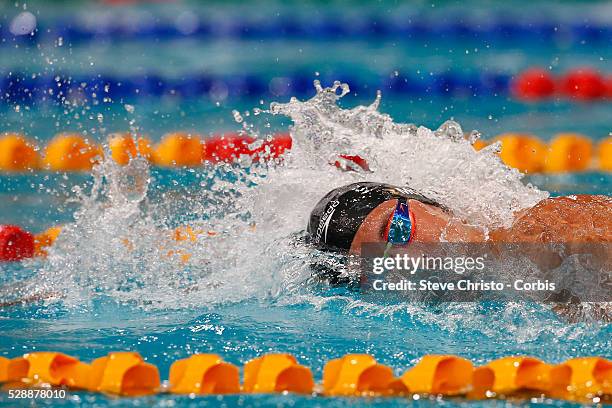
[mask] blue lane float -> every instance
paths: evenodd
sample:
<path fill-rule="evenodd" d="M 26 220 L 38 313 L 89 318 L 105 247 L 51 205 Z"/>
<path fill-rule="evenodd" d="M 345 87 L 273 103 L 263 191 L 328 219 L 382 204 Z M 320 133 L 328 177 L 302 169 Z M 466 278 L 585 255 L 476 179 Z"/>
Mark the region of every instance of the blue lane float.
<path fill-rule="evenodd" d="M 279 77 L 252 74 L 238 75 L 189 74 L 178 77 L 166 77 L 153 73 L 123 77 L 101 74 L 91 76 L 62 74 L 40 75 L 18 72 L 11 72 L 0 76 L 0 104 L 12 105 L 51 102 L 62 103 L 67 100 L 103 100 L 120 101 L 141 98 L 170 96 L 184 99 L 203 97 L 209 97 L 214 100 L 230 97 L 275 97 L 292 96 L 305 97 L 311 95 L 313 74 L 305 72 L 295 72 Z M 457 97 L 507 96 L 530 101 L 549 100 L 553 98 L 587 101 L 609 100 L 612 95 L 612 77 L 601 74 L 591 69 L 577 69 L 554 79 L 548 71 L 543 79 L 550 82 L 550 90 L 542 90 L 540 82 L 532 80 L 533 74 L 528 70 L 517 76 L 500 73 L 481 72 L 469 73 L 447 71 L 438 73 L 377 75 L 357 76 L 339 73 L 326 73 L 318 78 L 324 82 L 332 82 L 337 79 L 350 83 L 353 91 L 359 93 L 372 93 L 376 90 L 382 90 L 386 95 Z"/>
<path fill-rule="evenodd" d="M 110 75 L 80 76 L 57 74 L 40 76 L 16 72 L 0 75 L 0 103 L 9 104 L 24 104 L 49 101 L 62 101 L 73 98 L 103 99 L 108 97 L 113 100 L 149 97 L 158 97 L 166 95 L 188 98 L 207 96 L 214 97 L 217 92 L 225 93 L 230 97 L 260 97 L 265 95 L 275 97 L 288 95 L 307 96 L 311 94 L 313 75 L 309 73 L 295 73 L 278 77 L 272 77 L 260 75 L 222 75 L 192 74 L 173 78 L 160 76 L 154 73 L 136 76 L 119 77 Z M 458 96 L 473 96 L 504 95 L 509 93 L 510 75 L 485 73 L 468 75 L 461 73 L 447 72 L 417 76 L 413 75 L 372 76 L 360 78 L 339 74 L 325 74 L 324 78 L 340 78 L 351 83 L 354 91 L 370 91 L 380 89 L 385 93 L 403 95 Z"/>
<path fill-rule="evenodd" d="M 61 38 L 64 44 L 74 44 L 93 41 L 109 41 L 134 40 L 146 41 L 191 38 L 209 39 L 222 38 L 254 39 L 295 38 L 317 40 L 356 38 L 429 39 L 453 40 L 481 39 L 493 42 L 533 40 L 537 42 L 564 41 L 599 43 L 609 43 L 612 38 L 612 28 L 609 24 L 593 22 L 587 18 L 570 21 L 539 20 L 519 18 L 509 18 L 517 16 L 491 16 L 486 19 L 473 21 L 463 16 L 449 16 L 445 19 L 419 15 L 397 16 L 370 16 L 359 18 L 345 18 L 334 16 L 320 16 L 316 19 L 287 16 L 275 19 L 255 20 L 237 16 L 230 19 L 213 19 L 187 11 L 186 17 L 173 20 L 151 20 L 145 16 L 136 15 L 131 18 L 100 18 L 86 22 L 75 16 L 67 17 L 55 22 L 40 22 L 36 31 L 30 35 L 16 36 L 10 32 L 6 23 L 0 27 L 0 44 L 37 44 L 45 42 L 54 42 Z"/>

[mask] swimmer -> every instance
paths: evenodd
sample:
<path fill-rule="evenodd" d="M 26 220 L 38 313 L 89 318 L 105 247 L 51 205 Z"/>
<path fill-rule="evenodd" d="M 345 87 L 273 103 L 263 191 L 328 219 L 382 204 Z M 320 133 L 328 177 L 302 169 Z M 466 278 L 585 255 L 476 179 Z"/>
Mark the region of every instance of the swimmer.
<path fill-rule="evenodd" d="M 309 240 L 321 251 L 360 256 L 363 243 L 379 243 L 386 247 L 408 252 L 411 243 L 433 243 L 440 242 L 463 243 L 517 243 L 548 244 L 557 243 L 570 244 L 568 253 L 571 253 L 571 244 L 598 243 L 612 243 L 612 197 L 597 195 L 583 195 L 551 198 L 543 200 L 534 206 L 515 213 L 512 225 L 507 228 L 497 228 L 486 233 L 484 229 L 464 222 L 448 208 L 410 188 L 370 182 L 360 182 L 334 189 L 324 196 L 312 211 L 307 228 Z M 542 250 L 545 245 L 535 247 L 535 253 L 526 254 L 541 268 L 543 264 L 552 269 L 560 263 L 551 263 Z M 319 270 L 332 283 L 345 283 L 336 278 L 333 271 L 323 268 Z M 598 315 L 604 320 L 610 319 L 610 312 L 606 310 Z M 610 252 L 604 251 L 603 262 L 610 262 Z M 560 309 L 567 317 L 570 311 Z"/>
<path fill-rule="evenodd" d="M 531 243 L 602 242 L 612 242 L 612 197 L 597 195 L 583 195 L 551 198 L 543 200 L 533 207 L 517 212 L 510 228 L 497 228 L 486 234 L 484 229 L 467 223 L 455 216 L 451 210 L 431 199 L 407 187 L 398 187 L 382 183 L 360 182 L 337 188 L 331 191 L 322 198 L 312 211 L 307 228 L 310 239 L 318 248 L 360 255 L 362 243 L 382 243 L 400 246 L 413 242 L 429 243 L 434 242 L 527 242 Z"/>

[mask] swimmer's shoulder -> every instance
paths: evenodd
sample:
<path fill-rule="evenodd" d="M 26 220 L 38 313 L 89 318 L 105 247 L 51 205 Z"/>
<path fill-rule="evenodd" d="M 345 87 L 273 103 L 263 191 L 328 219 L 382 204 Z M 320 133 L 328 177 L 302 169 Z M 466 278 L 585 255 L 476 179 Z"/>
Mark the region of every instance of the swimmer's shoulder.
<path fill-rule="evenodd" d="M 583 241 L 612 242 L 612 198 L 604 195 L 568 195 L 570 196 L 553 197 L 541 201 L 533 207 L 523 210 L 517 214 L 511 227 L 507 229 L 500 229 L 493 232 L 490 237 L 496 241 L 517 242 L 578 242 Z"/>

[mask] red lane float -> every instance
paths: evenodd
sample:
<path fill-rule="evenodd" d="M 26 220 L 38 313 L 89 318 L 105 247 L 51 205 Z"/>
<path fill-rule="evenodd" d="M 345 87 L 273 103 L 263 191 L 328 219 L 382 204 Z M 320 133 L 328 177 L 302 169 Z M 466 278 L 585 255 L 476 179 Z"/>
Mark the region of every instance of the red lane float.
<path fill-rule="evenodd" d="M 518 75 L 512 85 L 512 93 L 519 99 L 531 101 L 552 97 L 555 91 L 555 82 L 553 77 L 548 70 L 540 68 L 531 68 Z"/>
<path fill-rule="evenodd" d="M 206 140 L 204 144 L 205 160 L 215 163 L 220 162 L 232 162 L 240 158 L 241 155 L 251 155 L 253 151 L 250 146 L 256 140 L 248 135 L 240 135 L 236 133 L 227 133 L 222 135 L 216 135 Z"/>
<path fill-rule="evenodd" d="M 283 155 L 285 151 L 291 149 L 292 144 L 292 140 L 289 134 L 278 134 L 271 140 L 260 141 L 248 135 L 241 135 L 237 133 L 228 133 L 221 135 L 217 135 L 204 141 L 205 160 L 213 163 L 224 162 L 232 162 L 237 160 L 243 155 L 249 156 L 256 161 L 275 159 Z"/>
<path fill-rule="evenodd" d="M 370 171 L 369 165 L 365 159 L 358 155 L 352 155 L 340 154 L 334 164 L 338 168 L 344 171 Z"/>
<path fill-rule="evenodd" d="M 536 68 L 530 68 L 517 75 L 511 83 L 511 92 L 518 99 L 526 101 L 537 101 L 551 98 L 555 96 L 586 102 L 612 97 L 612 77 L 603 75 L 593 68 L 585 67 L 572 69 L 562 75 L 555 77 L 547 70 L 535 67 Z"/>
<path fill-rule="evenodd" d="M 595 70 L 590 68 L 579 68 L 570 71 L 563 76 L 560 81 L 560 90 L 565 96 L 582 101 L 588 101 L 598 99 L 605 97 L 607 91 L 605 81 L 602 75 Z"/>
<path fill-rule="evenodd" d="M 289 133 L 280 133 L 276 134 L 272 140 L 268 142 L 264 142 L 264 152 L 267 146 L 269 148 L 271 158 L 277 158 L 281 156 L 288 150 L 292 149 L 292 139 Z"/>
<path fill-rule="evenodd" d="M 33 257 L 35 249 L 34 236 L 30 233 L 15 225 L 0 225 L 0 261 L 11 262 Z"/>

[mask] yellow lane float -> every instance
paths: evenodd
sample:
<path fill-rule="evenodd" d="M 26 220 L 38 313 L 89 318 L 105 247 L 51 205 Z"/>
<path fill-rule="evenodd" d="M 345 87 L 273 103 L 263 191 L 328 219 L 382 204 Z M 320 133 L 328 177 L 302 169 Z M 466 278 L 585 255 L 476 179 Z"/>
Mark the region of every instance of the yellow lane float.
<path fill-rule="evenodd" d="M 483 149 L 484 148 L 490 144 L 485 141 L 480 139 L 476 139 L 472 145 L 474 149 L 478 151 Z"/>
<path fill-rule="evenodd" d="M 231 364 L 224 362 L 217 354 L 196 354 L 184 359 L 174 362 L 170 368 L 169 379 L 170 386 L 169 391 L 178 394 L 231 394 L 240 392 L 240 382 L 239 371 L 237 367 Z"/>
<path fill-rule="evenodd" d="M 160 386 L 160 378 L 158 370 L 154 365 L 144 362 L 142 358 L 138 353 L 132 352 L 113 352 L 104 357 L 99 358 L 93 361 L 91 365 L 92 369 L 87 388 L 92 391 L 104 392 L 113 394 L 133 396 L 138 395 L 147 395 L 156 393 Z"/>
<path fill-rule="evenodd" d="M 321 392 L 328 396 L 393 396 L 420 394 L 449 396 L 464 395 L 470 399 L 541 396 L 580 402 L 607 402 L 612 395 L 612 361 L 597 357 L 574 358 L 557 365 L 551 365 L 532 357 L 506 357 L 495 360 L 484 366 L 474 368 L 470 361 L 453 355 L 426 355 L 413 367 L 407 370 L 401 378 L 395 378 L 390 367 L 378 364 L 372 356 L 361 354 L 350 354 L 338 359 L 331 360 L 324 366 Z M 238 367 L 223 361 L 217 354 L 197 354 L 175 362 L 171 365 L 167 389 L 161 389 L 158 369 L 154 365 L 144 362 L 141 356 L 134 352 L 115 352 L 87 364 L 65 354 L 53 352 L 35 352 L 11 359 L 0 357 L 0 381 L 3 389 L 51 386 L 129 396 L 147 395 L 166 391 L 171 393 L 201 395 L 239 393 L 267 393 L 290 392 L 309 394 L 314 393 L 315 385 L 310 369 L 298 364 L 295 358 L 288 354 L 269 354 L 253 359 L 244 365 L 244 383 L 241 391 Z"/>
<path fill-rule="evenodd" d="M 582 400 L 586 398 L 590 399 L 607 395 L 612 395 L 612 361 L 596 357 L 572 358 L 554 368 L 564 371 L 557 371 L 556 376 L 567 375 L 567 385 L 560 392 L 555 392 L 553 396 L 557 398 Z"/>
<path fill-rule="evenodd" d="M 549 142 L 544 168 L 545 172 L 564 172 L 583 171 L 588 169 L 590 165 L 593 152 L 593 142 L 588 138 L 579 134 L 569 133 L 565 133 L 558 135 Z"/>
<path fill-rule="evenodd" d="M 8 371 L 9 365 L 11 360 L 5 357 L 0 356 L 0 382 L 4 382 L 8 381 L 9 376 L 8 375 Z"/>
<path fill-rule="evenodd" d="M 460 395 L 468 393 L 471 389 L 473 377 L 474 367 L 470 361 L 456 356 L 448 355 L 426 355 L 413 367 L 407 371 L 401 378 L 401 380 L 411 393 L 420 393 L 446 395 Z"/>
<path fill-rule="evenodd" d="M 479 367 L 475 367 L 472 376 L 472 385 L 470 391 L 465 395 L 469 398 L 474 399 L 483 399 L 492 396 L 492 389 L 495 377 L 492 369 L 486 366 Z"/>
<path fill-rule="evenodd" d="M 486 366 L 493 371 L 493 382 L 490 386 L 492 391 L 503 396 L 510 395 L 517 392 L 529 391 L 546 392 L 550 391 L 553 387 L 553 383 L 551 379 L 551 369 L 554 367 L 545 363 L 538 359 L 530 357 L 505 357 L 491 362 Z"/>
<path fill-rule="evenodd" d="M 22 357 L 10 359 L 4 357 L 0 357 L 0 383 L 11 383 L 19 381 L 27 377 L 28 369 L 29 366 L 26 360 Z"/>
<path fill-rule="evenodd" d="M 598 149 L 599 153 L 598 159 L 599 161 L 599 169 L 603 171 L 612 171 L 612 137 L 608 137 L 601 142 Z"/>
<path fill-rule="evenodd" d="M 112 159 L 117 163 L 121 165 L 125 165 L 128 164 L 129 160 L 138 156 L 145 158 L 146 160 L 150 160 L 153 154 L 153 150 L 151 142 L 148 138 L 133 135 L 129 133 L 117 133 L 109 135 L 109 141 L 108 141 Z"/>
<path fill-rule="evenodd" d="M 49 228 L 43 232 L 34 236 L 34 256 L 46 256 L 47 252 L 46 248 L 51 247 L 54 243 L 61 232 L 62 228 L 61 226 L 57 226 Z"/>
<path fill-rule="evenodd" d="M 525 134 L 519 134 L 509 133 L 498 136 L 496 139 L 502 143 L 502 148 L 500 153 L 500 157 L 505 164 L 526 173 L 535 173 L 543 171 L 546 154 L 546 144 L 536 137 Z"/>
<path fill-rule="evenodd" d="M 4 383 L 3 388 L 18 388 L 23 387 L 23 380 L 27 379 L 29 367 L 29 364 L 26 359 L 22 357 L 16 357 L 18 358 L 8 359 L 0 356 L 0 382 Z"/>
<path fill-rule="evenodd" d="M 378 364 L 372 356 L 364 354 L 350 354 L 340 358 L 329 361 L 325 366 L 323 372 L 323 389 L 325 394 L 331 396 L 352 396 L 373 395 L 396 394 L 405 393 L 408 391 L 404 385 L 396 379 L 391 368 L 384 365 Z"/>
<path fill-rule="evenodd" d="M 22 381 L 27 384 L 32 385 L 50 384 L 56 386 L 65 386 L 78 389 L 86 389 L 88 384 L 88 378 L 91 368 L 88 364 L 81 362 L 77 359 L 62 353 L 50 352 L 32 352 L 24 355 L 21 361 L 15 365 L 17 371 L 23 372 L 23 366 L 27 367 L 26 375 L 22 377 Z M 13 378 L 16 375 L 12 374 Z"/>
<path fill-rule="evenodd" d="M 50 141 L 45 150 L 45 154 L 43 160 L 44 167 L 53 171 L 86 171 L 91 169 L 97 160 L 102 157 L 102 149 L 97 145 L 84 138 L 78 134 L 60 134 Z"/>
<path fill-rule="evenodd" d="M 157 146 L 153 149 L 150 139 L 126 132 L 110 134 L 108 142 L 112 159 L 122 165 L 126 165 L 131 157 L 141 156 L 153 164 L 166 167 L 200 166 L 205 162 L 230 162 L 243 155 L 250 155 L 257 161 L 262 148 L 252 148 L 247 144 L 256 140 L 248 137 L 238 138 L 225 135 L 226 139 L 217 137 L 202 139 L 199 135 L 183 132 L 176 132 L 165 135 Z M 597 152 L 594 151 L 593 142 L 585 136 L 573 133 L 559 134 L 547 144 L 533 135 L 518 133 L 505 133 L 492 140 L 501 142 L 502 146 L 500 157 L 504 163 L 527 173 L 548 172 L 571 172 L 589 170 L 597 164 L 600 171 L 612 171 L 612 136 L 599 143 Z M 90 169 L 103 153 L 101 147 L 76 134 L 67 133 L 58 135 L 48 143 L 42 161 L 39 157 L 35 144 L 18 133 L 6 133 L 0 140 L 0 171 L 14 172 L 37 169 L 41 166 L 52 171 L 84 171 Z M 269 144 L 274 148 L 280 146 L 285 150 L 290 149 L 291 140 L 290 136 L 277 133 Z M 489 145 L 491 141 L 478 139 L 472 144 L 473 148 L 478 151 Z M 277 157 L 283 153 L 279 150 L 272 156 Z M 340 155 L 343 159 L 349 156 Z"/>
<path fill-rule="evenodd" d="M 202 165 L 205 155 L 205 147 L 199 135 L 181 132 L 167 134 L 157 146 L 154 153 L 153 158 L 154 163 L 158 165 L 167 167 L 178 166 L 183 166 L 192 167 Z"/>
<path fill-rule="evenodd" d="M 249 393 L 262 393 L 285 392 L 285 391 L 305 394 L 312 393 L 314 388 L 314 382 L 312 374 L 309 368 L 298 364 L 296 358 L 288 354 L 268 354 L 261 357 L 256 358 L 246 363 L 244 367 L 244 378 L 243 391 Z"/>
<path fill-rule="evenodd" d="M 13 133 L 8 133 L 0 138 L 0 170 L 11 172 L 19 172 L 37 169 L 39 165 L 39 156 L 35 144 L 19 134 Z"/>

